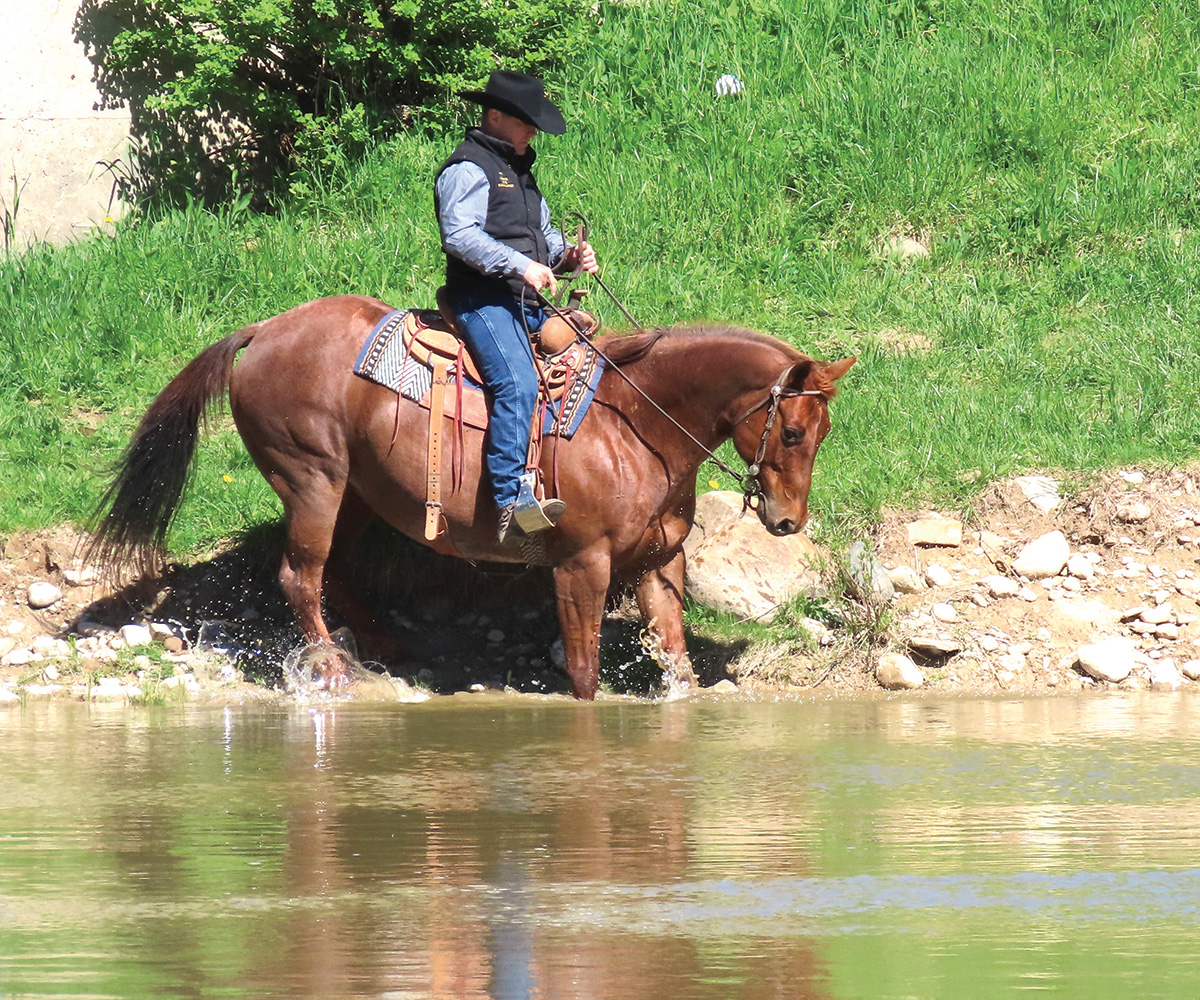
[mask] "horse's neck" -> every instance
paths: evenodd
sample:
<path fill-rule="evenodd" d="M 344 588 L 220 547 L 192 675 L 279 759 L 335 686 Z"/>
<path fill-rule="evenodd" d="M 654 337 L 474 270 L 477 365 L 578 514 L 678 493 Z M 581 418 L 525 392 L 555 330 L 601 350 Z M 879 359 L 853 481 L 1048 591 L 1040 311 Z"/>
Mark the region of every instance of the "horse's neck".
<path fill-rule="evenodd" d="M 714 448 L 728 438 L 736 411 L 740 412 L 759 401 L 757 397 L 767 391 L 787 359 L 767 342 L 749 341 L 736 336 L 675 334 L 662 339 L 646 357 L 626 370 L 633 382 L 656 404 L 708 448 Z M 638 405 L 637 411 L 653 418 L 649 408 Z"/>
<path fill-rule="evenodd" d="M 700 430 L 719 435 L 727 426 L 732 413 L 748 396 L 767 391 L 787 360 L 767 343 L 751 342 L 731 336 L 708 335 L 693 337 L 677 336 L 666 341 L 660 363 L 654 366 L 658 390 L 669 403 L 665 404 L 656 398 L 675 418 L 692 423 Z"/>

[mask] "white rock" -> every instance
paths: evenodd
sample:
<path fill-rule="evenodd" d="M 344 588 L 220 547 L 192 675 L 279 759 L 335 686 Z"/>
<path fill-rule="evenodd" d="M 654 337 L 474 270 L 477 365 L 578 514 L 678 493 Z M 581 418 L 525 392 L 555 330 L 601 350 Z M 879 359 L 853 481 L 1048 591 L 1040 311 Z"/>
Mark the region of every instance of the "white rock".
<path fill-rule="evenodd" d="M 834 633 L 823 623 L 818 620 L 806 617 L 802 617 L 799 622 L 800 626 L 821 646 L 831 645 L 835 639 Z"/>
<path fill-rule="evenodd" d="M 79 568 L 69 567 L 61 571 L 65 582 L 74 587 L 80 587 L 94 584 L 100 580 L 100 571 L 94 566 L 89 565 Z"/>
<path fill-rule="evenodd" d="M 926 584 L 916 570 L 906 565 L 901 565 L 890 571 L 889 575 L 896 591 L 905 594 L 914 594 L 926 590 Z"/>
<path fill-rule="evenodd" d="M 57 643 L 54 637 L 47 635 L 40 635 L 35 637 L 29 645 L 29 648 L 34 652 L 45 656 L 57 653 Z"/>
<path fill-rule="evenodd" d="M 731 679 L 725 678 L 711 686 L 708 690 L 714 693 L 723 694 L 730 694 L 735 693 L 739 690 L 737 686 Z"/>
<path fill-rule="evenodd" d="M 1058 491 L 1058 483 L 1048 477 L 1035 475 L 1019 477 L 1014 480 L 1015 485 L 1019 488 L 1028 502 L 1044 513 L 1049 513 L 1059 506 L 1062 501 Z"/>
<path fill-rule="evenodd" d="M 1179 638 L 1179 627 L 1173 623 L 1169 622 L 1155 626 L 1154 635 L 1159 638 L 1175 640 Z"/>
<path fill-rule="evenodd" d="M 962 526 L 961 521 L 939 517 L 919 519 L 906 527 L 909 544 L 948 547 L 959 547 L 962 541 Z"/>
<path fill-rule="evenodd" d="M 1138 485 L 1144 482 L 1145 476 L 1143 472 L 1139 470 L 1120 470 L 1117 475 L 1124 481 L 1129 484 Z"/>
<path fill-rule="evenodd" d="M 1061 583 L 1062 590 L 1076 593 L 1082 590 L 1083 584 L 1079 579 L 1073 576 L 1062 578 Z"/>
<path fill-rule="evenodd" d="M 778 538 L 770 535 L 756 518 L 740 516 L 742 495 L 733 491 L 712 491 L 697 499 L 695 524 L 684 543 L 686 572 L 685 585 L 688 595 L 699 604 L 746 618 L 767 621 L 774 617 L 781 605 L 802 593 L 814 595 L 824 592 L 820 569 L 825 557 L 803 533 Z"/>
<path fill-rule="evenodd" d="M 1180 668 L 1181 672 L 1188 678 L 1192 680 L 1200 680 L 1200 659 L 1193 659 L 1183 663 Z"/>
<path fill-rule="evenodd" d="M 150 622 L 149 629 L 152 640 L 160 642 L 176 634 L 174 630 L 169 624 L 158 622 Z"/>
<path fill-rule="evenodd" d="M 1157 625 L 1172 621 L 1174 616 L 1173 611 L 1169 602 L 1164 602 L 1152 609 L 1148 609 L 1142 612 L 1139 617 L 1145 622 Z"/>
<path fill-rule="evenodd" d="M 23 647 L 17 647 L 2 657 L 0 657 L 0 666 L 24 666 L 34 662 L 35 655 L 30 649 Z"/>
<path fill-rule="evenodd" d="M 152 639 L 150 629 L 143 625 L 131 623 L 123 626 L 119 629 L 120 637 L 126 646 L 131 647 L 151 644 Z"/>
<path fill-rule="evenodd" d="M 0 686 L 0 705 L 15 704 L 20 702 L 20 696 L 6 687 Z"/>
<path fill-rule="evenodd" d="M 944 639 L 937 637 L 915 636 L 908 639 L 908 644 L 911 649 L 926 656 L 939 657 L 950 657 L 962 651 L 963 647 L 962 643 L 954 639 Z"/>
<path fill-rule="evenodd" d="M 1138 524 L 1143 523 L 1151 517 L 1151 511 L 1148 505 L 1140 501 L 1132 500 L 1123 502 L 1116 508 L 1115 515 L 1117 520 L 1127 523 Z"/>
<path fill-rule="evenodd" d="M 1018 597 L 1022 600 L 1031 603 L 1038 600 L 1038 594 L 1028 586 L 1023 586 L 1018 593 Z"/>
<path fill-rule="evenodd" d="M 1062 531 L 1053 531 L 1042 536 L 1023 547 L 1013 563 L 1013 569 L 1019 574 L 1029 579 L 1043 579 L 1057 576 L 1065 566 L 1071 554 L 1069 544 Z"/>
<path fill-rule="evenodd" d="M 937 564 L 932 564 L 925 570 L 925 580 L 928 586 L 936 588 L 948 585 L 952 582 L 953 577 L 949 570 Z"/>
<path fill-rule="evenodd" d="M 1067 560 L 1067 571 L 1073 577 L 1083 580 L 1091 580 L 1095 575 L 1095 564 L 1093 560 L 1088 558 L 1088 554 L 1076 553 Z"/>
<path fill-rule="evenodd" d="M 1154 691 L 1176 691 L 1183 685 L 1183 677 L 1171 659 L 1165 658 L 1151 663 L 1149 667 L 1150 688 Z"/>
<path fill-rule="evenodd" d="M 56 666 L 50 664 L 44 669 L 43 674 L 46 679 L 52 682 L 59 679 L 59 672 Z"/>
<path fill-rule="evenodd" d="M 957 620 L 958 616 L 957 612 L 953 606 L 946 602 L 940 602 L 932 605 L 931 612 L 934 618 L 942 622 L 949 623 Z"/>
<path fill-rule="evenodd" d="M 1124 680 L 1132 671 L 1136 663 L 1136 647 L 1133 640 L 1125 637 L 1111 636 L 1099 642 L 1082 647 L 1077 654 L 1078 663 L 1084 671 L 1095 678 L 1116 683 Z"/>
<path fill-rule="evenodd" d="M 988 575 L 979 581 L 987 590 L 990 595 L 995 598 L 1004 598 L 1018 596 L 1020 589 L 1020 584 L 1010 578 L 999 575 Z"/>
<path fill-rule="evenodd" d="M 886 653 L 881 656 L 876 669 L 876 679 L 881 686 L 890 690 L 901 690 L 919 688 L 924 684 L 925 678 L 919 667 L 908 657 L 899 653 Z"/>
<path fill-rule="evenodd" d="M 6 630 L 9 635 L 14 636 L 21 634 L 25 629 L 24 623 L 20 621 L 14 620 L 15 621 L 10 621 L 6 627 Z"/>
<path fill-rule="evenodd" d="M 986 652 L 992 652 L 999 648 L 999 642 L 995 637 L 988 635 L 984 635 L 979 638 L 979 645 L 982 650 Z"/>
<path fill-rule="evenodd" d="M 62 599 L 62 591 L 54 584 L 44 581 L 38 581 L 29 585 L 27 596 L 29 606 L 34 609 L 40 609 L 49 607 Z"/>

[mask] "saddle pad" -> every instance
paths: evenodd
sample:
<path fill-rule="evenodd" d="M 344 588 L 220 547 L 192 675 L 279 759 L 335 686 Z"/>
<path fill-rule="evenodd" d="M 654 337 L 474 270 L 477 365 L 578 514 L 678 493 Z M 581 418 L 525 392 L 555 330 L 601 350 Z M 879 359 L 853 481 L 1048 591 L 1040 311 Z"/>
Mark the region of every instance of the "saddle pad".
<path fill-rule="evenodd" d="M 354 366 L 354 373 L 428 407 L 432 378 L 432 368 L 413 357 L 405 348 L 402 333 L 409 310 L 395 310 L 381 319 L 365 340 Z M 554 433 L 556 414 L 561 412 L 562 437 L 569 438 L 577 431 L 594 397 L 595 390 L 604 369 L 604 362 L 595 351 L 585 349 L 579 352 L 578 367 L 573 372 L 562 398 L 547 407 L 543 433 Z M 463 417 L 464 423 L 482 429 L 486 427 L 486 407 L 481 386 L 469 378 L 463 378 Z M 444 400 L 448 415 L 454 416 L 456 392 L 448 391 Z M 450 386 L 455 386 L 458 376 L 452 369 Z"/>

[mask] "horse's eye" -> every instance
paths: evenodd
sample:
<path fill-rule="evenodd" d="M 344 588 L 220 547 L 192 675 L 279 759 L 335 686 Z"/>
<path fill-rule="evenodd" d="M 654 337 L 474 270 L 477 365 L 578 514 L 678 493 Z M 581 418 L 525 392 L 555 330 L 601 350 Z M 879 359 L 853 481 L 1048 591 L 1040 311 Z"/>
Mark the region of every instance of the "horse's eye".
<path fill-rule="evenodd" d="M 796 428 L 784 426 L 782 429 L 782 442 L 785 446 L 789 447 L 797 445 L 804 439 L 806 430 L 804 427 Z"/>

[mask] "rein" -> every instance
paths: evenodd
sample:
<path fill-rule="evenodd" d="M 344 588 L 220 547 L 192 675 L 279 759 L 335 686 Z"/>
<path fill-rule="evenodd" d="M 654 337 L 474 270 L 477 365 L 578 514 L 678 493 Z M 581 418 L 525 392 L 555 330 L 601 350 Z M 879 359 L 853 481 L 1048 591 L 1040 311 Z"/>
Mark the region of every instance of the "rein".
<path fill-rule="evenodd" d="M 777 418 L 782 399 L 803 396 L 826 396 L 819 390 L 798 390 L 785 388 L 783 382 L 791 366 L 785 367 L 765 397 L 747 410 L 731 424 L 731 431 L 763 407 L 769 407 L 763 431 L 754 458 L 743 475 L 728 465 L 626 375 L 622 369 L 585 335 L 559 306 L 565 287 L 554 301 L 536 292 L 544 307 L 563 320 L 574 330 L 578 341 L 597 355 L 646 401 L 690 440 L 722 471 L 740 484 L 743 497 L 742 514 L 748 509 L 757 511 L 764 492 L 761 480 L 761 465 L 765 456 L 769 435 Z M 628 320 L 642 333 L 648 332 L 631 314 L 596 273 L 592 277 Z M 578 244 L 588 241 L 588 222 L 579 212 L 572 212 L 567 216 L 578 219 Z M 560 276 L 559 280 L 568 282 L 581 275 L 582 267 L 577 265 L 572 273 Z M 522 306 L 525 299 L 525 288 L 522 288 Z M 522 321 L 526 312 L 522 309 Z"/>

